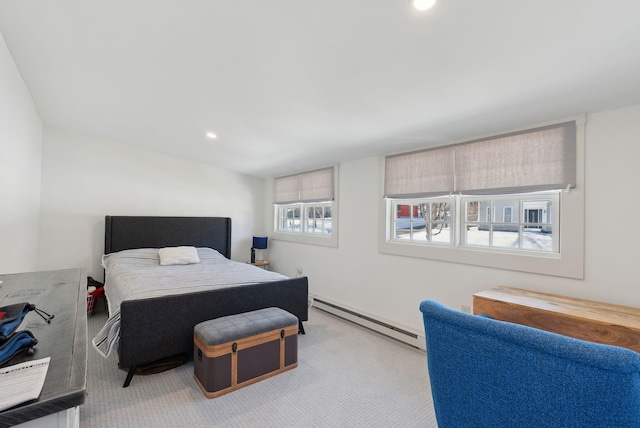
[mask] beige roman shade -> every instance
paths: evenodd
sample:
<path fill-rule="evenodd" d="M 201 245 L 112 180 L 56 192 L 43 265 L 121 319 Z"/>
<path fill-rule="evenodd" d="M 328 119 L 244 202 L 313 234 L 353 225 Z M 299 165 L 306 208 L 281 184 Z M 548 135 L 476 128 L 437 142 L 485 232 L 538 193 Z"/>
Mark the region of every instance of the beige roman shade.
<path fill-rule="evenodd" d="M 491 194 L 518 193 L 574 187 L 576 182 L 576 122 L 568 122 L 502 135 L 449 146 L 385 157 L 385 198 L 406 198 L 435 196 L 457 192 L 467 194 Z"/>
<path fill-rule="evenodd" d="M 385 197 L 404 197 L 417 197 L 436 196 L 450 193 L 454 191 L 454 149 L 451 145 L 446 147 L 390 156 L 385 159 Z"/>
<path fill-rule="evenodd" d="M 278 204 L 282 204 L 304 202 L 311 202 L 332 201 L 334 198 L 334 167 L 330 167 L 321 169 L 288 176 L 275 178 L 274 183 L 274 203 Z"/>

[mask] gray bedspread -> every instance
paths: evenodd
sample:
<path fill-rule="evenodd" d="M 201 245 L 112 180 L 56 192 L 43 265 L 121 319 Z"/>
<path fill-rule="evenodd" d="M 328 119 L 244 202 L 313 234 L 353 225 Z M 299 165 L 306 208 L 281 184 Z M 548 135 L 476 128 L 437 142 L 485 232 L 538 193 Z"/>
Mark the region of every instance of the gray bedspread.
<path fill-rule="evenodd" d="M 103 256 L 102 264 L 105 269 L 105 293 L 109 303 L 110 315 L 105 325 L 92 341 L 94 346 L 102 356 L 108 357 L 118 346 L 120 321 L 120 303 L 126 300 L 147 298 L 217 289 L 234 286 L 287 279 L 284 275 L 266 270 L 244 263 L 229 260 L 213 249 L 207 248 L 198 248 L 199 263 L 182 265 L 161 266 L 157 249 L 138 249 L 121 251 Z"/>

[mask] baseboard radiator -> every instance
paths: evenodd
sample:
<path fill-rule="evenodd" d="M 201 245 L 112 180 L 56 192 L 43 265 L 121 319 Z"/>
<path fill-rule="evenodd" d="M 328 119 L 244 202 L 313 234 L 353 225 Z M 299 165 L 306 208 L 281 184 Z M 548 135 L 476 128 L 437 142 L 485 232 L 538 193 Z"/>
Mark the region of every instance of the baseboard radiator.
<path fill-rule="evenodd" d="M 322 298 L 317 297 L 313 297 L 312 306 L 323 311 L 339 317 L 380 333 L 408 344 L 417 348 L 425 350 L 426 346 L 424 336 L 390 324 L 372 317 L 327 301 Z"/>

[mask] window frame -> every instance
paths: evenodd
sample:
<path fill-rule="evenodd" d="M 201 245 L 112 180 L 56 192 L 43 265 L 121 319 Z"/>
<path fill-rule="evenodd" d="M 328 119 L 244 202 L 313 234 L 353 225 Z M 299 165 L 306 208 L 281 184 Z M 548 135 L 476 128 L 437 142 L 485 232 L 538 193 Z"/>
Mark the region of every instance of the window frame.
<path fill-rule="evenodd" d="M 416 245 L 389 240 L 391 223 L 388 219 L 389 207 L 389 199 L 380 198 L 379 206 L 378 253 L 393 255 L 473 265 L 485 267 L 580 279 L 584 279 L 584 165 L 585 115 L 580 115 L 535 125 L 540 126 L 551 125 L 572 120 L 576 122 L 576 184 L 574 188 L 564 190 L 558 193 L 560 213 L 556 210 L 552 213 L 553 220 L 557 222 L 559 235 L 559 253 L 501 251 L 500 249 L 490 250 L 483 247 Z M 379 193 L 384 196 L 385 156 L 380 156 L 379 161 Z M 516 132 L 532 128 L 529 126 L 505 131 Z M 488 138 L 492 135 L 484 135 L 476 138 Z M 450 143 L 456 144 L 464 141 Z"/>

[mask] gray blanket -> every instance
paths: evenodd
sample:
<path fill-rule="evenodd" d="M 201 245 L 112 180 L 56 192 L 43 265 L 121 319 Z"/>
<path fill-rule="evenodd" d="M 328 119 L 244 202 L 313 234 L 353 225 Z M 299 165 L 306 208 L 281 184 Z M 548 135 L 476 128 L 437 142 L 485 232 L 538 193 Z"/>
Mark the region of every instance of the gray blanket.
<path fill-rule="evenodd" d="M 112 351 L 118 347 L 120 320 L 120 303 L 126 300 L 138 299 L 195 292 L 248 284 L 282 280 L 288 277 L 244 263 L 229 260 L 213 249 L 205 248 L 198 248 L 199 263 L 182 265 L 161 266 L 157 249 L 144 249 L 126 250 L 103 256 L 102 264 L 105 269 L 105 293 L 109 302 L 110 315 L 105 325 L 92 341 L 94 346 L 102 356 L 108 357 Z"/>

